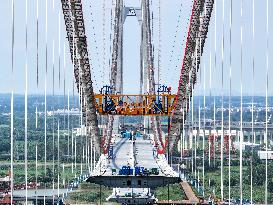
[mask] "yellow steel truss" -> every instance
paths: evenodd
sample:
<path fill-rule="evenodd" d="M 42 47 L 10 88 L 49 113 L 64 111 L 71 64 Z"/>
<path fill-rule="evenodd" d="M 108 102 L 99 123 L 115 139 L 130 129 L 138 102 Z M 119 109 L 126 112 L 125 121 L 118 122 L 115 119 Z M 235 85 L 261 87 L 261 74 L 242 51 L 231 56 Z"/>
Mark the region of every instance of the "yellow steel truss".
<path fill-rule="evenodd" d="M 98 112 L 102 115 L 119 115 L 136 116 L 140 115 L 151 116 L 170 116 L 174 108 L 174 104 L 176 95 L 167 94 L 155 95 L 125 95 L 115 94 L 117 95 L 109 94 L 110 95 L 104 94 L 96 94 L 95 96 L 96 104 L 96 108 Z"/>

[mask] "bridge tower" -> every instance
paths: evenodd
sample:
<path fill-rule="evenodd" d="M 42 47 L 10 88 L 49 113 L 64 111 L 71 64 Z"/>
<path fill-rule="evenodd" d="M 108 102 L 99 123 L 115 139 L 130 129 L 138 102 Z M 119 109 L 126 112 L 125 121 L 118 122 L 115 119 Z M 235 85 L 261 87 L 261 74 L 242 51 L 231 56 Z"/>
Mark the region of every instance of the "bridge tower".
<path fill-rule="evenodd" d="M 139 23 L 141 24 L 142 20 L 142 12 L 140 7 L 125 7 L 123 1 L 124 0 L 116 0 L 114 31 L 113 46 L 112 60 L 111 75 L 110 84 L 113 88 L 113 92 L 119 94 L 123 94 L 123 39 L 124 33 L 123 35 L 124 30 L 123 27 L 127 17 L 129 17 L 133 16 L 137 17 Z M 118 134 L 120 125 L 121 124 L 123 128 L 124 121 L 123 123 L 123 117 L 117 116 L 109 116 L 108 119 L 108 126 L 107 131 L 109 140 L 111 137 L 113 132 Z"/>
<path fill-rule="evenodd" d="M 141 27 L 141 33 L 140 56 L 140 94 L 155 94 L 154 62 L 153 55 L 153 49 L 151 31 L 151 18 L 149 1 L 142 0 L 141 7 L 129 7 L 123 6 L 123 0 L 116 0 L 115 18 L 115 22 L 113 46 L 112 63 L 111 80 L 110 84 L 114 87 L 114 92 L 119 94 L 123 94 L 123 27 L 127 17 L 136 17 Z M 115 116 L 114 119 L 109 119 L 108 128 L 110 137 L 113 129 L 114 132 L 118 132 L 119 124 L 122 123 L 122 118 Z M 152 127 L 153 128 L 156 141 L 158 141 L 158 135 L 161 135 L 160 122 L 159 117 L 151 117 Z M 144 116 L 144 133 L 149 129 L 149 117 Z M 110 116 L 109 118 L 114 118 Z"/>

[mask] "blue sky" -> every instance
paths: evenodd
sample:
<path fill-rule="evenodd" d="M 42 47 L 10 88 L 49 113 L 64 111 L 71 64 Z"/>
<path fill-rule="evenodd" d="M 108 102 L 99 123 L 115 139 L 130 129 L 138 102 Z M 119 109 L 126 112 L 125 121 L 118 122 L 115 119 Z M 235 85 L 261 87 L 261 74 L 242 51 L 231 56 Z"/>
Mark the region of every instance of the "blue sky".
<path fill-rule="evenodd" d="M 252 38 L 252 0 L 244 0 L 243 20 L 240 16 L 241 1 L 233 0 L 232 47 L 229 46 L 229 10 L 230 0 L 216 0 L 216 15 L 217 21 L 216 28 L 216 68 L 214 63 L 215 53 L 215 8 L 212 18 L 202 61 L 201 71 L 195 93 L 203 95 L 205 86 L 205 94 L 222 94 L 222 59 L 221 55 L 222 45 L 221 41 L 223 27 L 222 12 L 223 2 L 225 2 L 224 37 L 224 75 L 223 90 L 224 94 L 228 94 L 229 88 L 229 52 L 232 51 L 232 95 L 240 95 L 241 76 L 240 71 L 240 25 L 243 24 L 243 91 L 245 95 L 251 95 L 253 87 L 256 95 L 264 95 L 266 84 L 266 0 L 255 0 L 255 42 L 253 47 Z M 160 76 L 161 82 L 172 87 L 176 91 L 184 52 L 185 43 L 192 3 L 192 0 L 184 0 L 181 7 L 181 0 L 161 0 L 162 16 L 161 44 L 162 48 Z M 0 60 L 1 64 L 0 87 L 0 93 L 9 93 L 12 89 L 16 93 L 24 93 L 25 87 L 25 14 L 25 0 L 15 0 L 15 58 L 14 77 L 11 75 L 11 0 L 1 0 L 0 27 Z M 93 78 L 95 92 L 104 84 L 109 84 L 109 70 L 108 61 L 110 57 L 110 33 L 112 0 L 106 0 L 105 18 L 106 16 L 105 37 L 103 33 L 103 1 L 93 0 L 87 1 L 83 0 L 84 13 Z M 64 25 L 62 13 L 59 0 L 48 0 L 48 60 L 47 93 L 51 94 L 53 90 L 53 64 L 55 71 L 55 93 L 63 93 L 63 82 L 65 76 L 66 90 L 72 90 L 73 82 L 73 74 Z M 28 92 L 33 94 L 37 93 L 44 94 L 45 86 L 45 48 L 46 44 L 45 17 L 46 0 L 39 0 L 39 57 L 39 85 L 37 90 L 36 85 L 36 6 L 37 0 L 28 0 Z M 138 93 L 139 85 L 139 57 L 140 27 L 135 17 L 129 17 L 124 26 L 124 89 L 126 93 Z M 272 36 L 273 2 L 269 1 L 269 85 L 269 93 L 273 95 L 273 74 L 272 61 L 273 57 Z M 155 68 L 157 71 L 158 41 L 158 1 L 153 0 L 154 20 L 153 33 L 155 48 Z M 140 6 L 140 0 L 125 0 L 125 6 Z M 255 84 L 252 79 L 252 54 L 255 54 Z M 61 61 L 61 86 L 58 85 L 58 64 L 59 56 Z M 61 23 L 60 54 L 59 53 L 59 14 Z M 212 57 L 212 63 L 210 68 L 210 53 Z M 104 46 L 106 55 L 104 59 Z M 64 46 L 67 47 L 64 53 Z M 64 60 L 66 65 L 64 69 Z"/>

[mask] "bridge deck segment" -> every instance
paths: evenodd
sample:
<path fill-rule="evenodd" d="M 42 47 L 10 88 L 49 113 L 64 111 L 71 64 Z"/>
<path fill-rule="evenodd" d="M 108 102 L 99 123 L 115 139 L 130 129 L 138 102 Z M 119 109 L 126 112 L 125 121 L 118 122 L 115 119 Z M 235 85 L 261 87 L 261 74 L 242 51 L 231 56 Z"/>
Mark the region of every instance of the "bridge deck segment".
<path fill-rule="evenodd" d="M 125 138 L 116 138 L 114 141 L 113 155 L 112 159 L 108 159 L 106 155 L 102 155 L 96 167 L 91 176 L 87 181 L 93 183 L 100 184 L 111 187 L 116 187 L 125 188 L 129 187 L 138 188 L 155 188 L 159 186 L 163 186 L 168 184 L 177 183 L 181 181 L 178 173 L 174 172 L 167 162 L 164 155 L 156 156 L 156 150 L 150 140 L 146 140 L 139 138 L 133 141 Z M 158 170 L 158 173 L 140 174 L 136 174 L 135 167 L 142 167 L 145 169 L 149 170 L 153 168 Z M 124 166 L 129 166 L 133 171 L 128 175 L 120 174 L 119 171 Z"/>

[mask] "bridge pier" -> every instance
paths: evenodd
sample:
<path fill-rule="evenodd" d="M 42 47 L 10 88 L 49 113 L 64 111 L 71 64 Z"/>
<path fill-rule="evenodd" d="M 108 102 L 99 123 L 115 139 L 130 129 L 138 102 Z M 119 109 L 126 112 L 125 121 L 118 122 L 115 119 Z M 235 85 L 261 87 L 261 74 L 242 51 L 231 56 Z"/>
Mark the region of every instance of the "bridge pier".
<path fill-rule="evenodd" d="M 155 204 L 153 203 L 157 200 L 154 196 L 153 192 L 148 188 L 143 189 L 135 188 L 137 189 L 131 188 L 113 188 L 113 192 L 106 200 L 110 202 L 114 202 L 122 204 L 130 204 L 134 205 L 139 204 Z"/>

